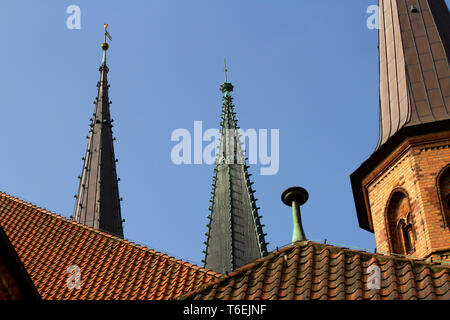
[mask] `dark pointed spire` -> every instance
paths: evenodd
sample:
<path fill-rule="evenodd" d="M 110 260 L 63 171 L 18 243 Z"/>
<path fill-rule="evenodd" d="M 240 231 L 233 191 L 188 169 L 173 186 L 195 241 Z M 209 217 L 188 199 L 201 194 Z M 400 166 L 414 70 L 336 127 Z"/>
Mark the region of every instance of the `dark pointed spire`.
<path fill-rule="evenodd" d="M 106 30 L 107 26 L 105 24 L 105 41 L 101 46 L 103 53 L 102 64 L 100 68 L 100 80 L 97 85 L 98 89 L 98 93 L 95 103 L 95 111 L 91 120 L 88 143 L 81 176 L 79 176 L 80 181 L 74 212 L 73 219 L 79 223 L 87 225 L 96 229 L 110 233 L 123 238 L 123 232 L 120 203 L 118 188 L 118 181 L 116 173 L 116 159 L 114 153 L 113 140 L 112 121 L 110 115 L 110 103 L 108 95 L 109 83 L 108 85 L 107 76 L 109 69 L 106 63 L 106 53 L 109 47 L 106 41 L 106 36 L 110 37 Z"/>
<path fill-rule="evenodd" d="M 381 149 L 383 145 L 396 139 L 405 132 L 419 132 L 440 127 L 448 128 L 450 121 L 450 90 L 448 84 L 449 75 L 450 39 L 450 13 L 444 0 L 426 0 L 407 6 L 404 0 L 385 1 L 380 0 L 379 58 L 380 80 L 379 86 L 380 91 L 379 139 L 376 150 Z"/>
<path fill-rule="evenodd" d="M 252 185 L 245 161 L 244 151 L 241 146 L 231 93 L 233 89 L 233 85 L 227 81 L 227 70 L 225 65 L 225 82 L 220 86 L 223 96 L 220 149 L 214 170 L 213 187 L 211 202 L 208 228 L 204 263 L 206 268 L 221 273 L 226 273 L 245 265 L 267 254 L 267 246 L 260 219 Z"/>
<path fill-rule="evenodd" d="M 375 169 L 391 156 L 396 149 L 407 140 L 417 137 L 445 132 L 450 129 L 450 88 L 449 84 L 450 72 L 449 68 L 450 48 L 450 12 L 444 0 L 405 1 L 401 0 L 380 0 L 379 21 L 379 138 L 375 152 L 351 175 L 352 189 L 360 227 L 373 232 L 374 228 L 368 193 L 369 180 L 373 182 Z"/>

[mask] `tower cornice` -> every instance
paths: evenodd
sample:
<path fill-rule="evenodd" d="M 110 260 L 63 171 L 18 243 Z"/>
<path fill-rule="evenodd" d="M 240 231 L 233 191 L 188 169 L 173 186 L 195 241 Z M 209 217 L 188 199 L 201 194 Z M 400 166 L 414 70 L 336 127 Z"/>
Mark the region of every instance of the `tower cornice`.
<path fill-rule="evenodd" d="M 379 94 L 379 139 L 375 150 L 369 158 L 356 170 L 350 176 L 357 214 L 360 227 L 373 232 L 373 226 L 370 207 L 367 197 L 366 182 L 377 173 L 379 168 L 401 150 L 403 145 L 415 137 L 419 137 L 448 132 L 450 127 L 450 89 L 449 85 L 450 73 L 449 69 L 450 41 L 450 14 L 444 0 L 379 0 Z"/>

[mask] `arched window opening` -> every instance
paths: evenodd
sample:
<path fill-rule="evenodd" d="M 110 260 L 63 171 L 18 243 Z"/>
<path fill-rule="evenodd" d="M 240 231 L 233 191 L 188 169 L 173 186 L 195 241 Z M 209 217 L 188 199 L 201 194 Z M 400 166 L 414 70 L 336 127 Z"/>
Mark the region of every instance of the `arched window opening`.
<path fill-rule="evenodd" d="M 414 252 L 414 248 L 412 232 L 412 228 L 411 224 L 406 224 L 404 223 L 402 227 L 403 240 L 404 244 L 405 253 L 408 254 L 410 254 Z"/>
<path fill-rule="evenodd" d="M 440 198 L 442 202 L 441 207 L 443 211 L 442 213 L 445 225 L 450 228 L 450 165 L 446 165 L 448 166 L 439 174 L 438 179 L 438 183 L 437 183 L 439 191 L 439 198 Z"/>
<path fill-rule="evenodd" d="M 409 203 L 409 199 L 405 192 L 401 191 L 395 191 L 392 195 L 389 202 L 387 210 L 387 216 L 388 228 L 390 237 L 391 251 L 398 254 L 412 254 L 415 250 L 415 238 L 414 229 L 411 220 L 411 212 Z"/>

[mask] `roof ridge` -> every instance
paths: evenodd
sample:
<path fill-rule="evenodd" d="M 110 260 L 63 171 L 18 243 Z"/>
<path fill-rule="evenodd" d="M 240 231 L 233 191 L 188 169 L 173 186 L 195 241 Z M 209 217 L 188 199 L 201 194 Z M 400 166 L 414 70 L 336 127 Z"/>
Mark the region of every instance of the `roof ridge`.
<path fill-rule="evenodd" d="M 51 217 L 62 220 L 66 223 L 69 223 L 80 229 L 88 231 L 94 234 L 96 234 L 117 242 L 122 242 L 129 246 L 145 251 L 166 259 L 170 262 L 180 264 L 185 266 L 216 277 L 220 277 L 220 274 L 202 267 L 167 254 L 148 247 L 144 245 L 136 243 L 128 239 L 123 239 L 108 233 L 93 228 L 83 224 L 78 223 L 61 215 L 27 201 L 26 201 L 2 191 L 0 191 L 0 198 L 4 197 L 9 200 L 26 206 L 34 209 Z"/>
<path fill-rule="evenodd" d="M 194 296 L 198 293 L 211 287 L 222 282 L 227 281 L 231 278 L 238 275 L 243 274 L 248 270 L 258 266 L 263 265 L 267 261 L 281 253 L 287 251 L 293 247 L 297 246 L 299 245 L 291 244 L 280 249 L 270 252 L 265 256 L 258 259 L 246 265 L 236 269 L 229 273 L 220 277 L 215 281 L 208 282 L 208 283 L 201 286 L 199 288 L 184 295 L 182 295 L 177 298 L 182 300 L 189 299 L 189 297 Z M 301 242 L 309 242 L 308 240 Z"/>
<path fill-rule="evenodd" d="M 373 257 L 378 260 L 383 259 L 393 259 L 397 261 L 408 261 L 413 263 L 420 263 L 424 264 L 428 266 L 434 266 L 446 268 L 450 268 L 450 263 L 444 260 L 434 259 L 432 261 L 428 261 L 423 258 L 417 258 L 410 255 L 405 255 L 393 253 L 371 252 L 366 249 L 354 247 L 346 246 L 342 244 L 338 244 L 329 242 L 324 243 L 312 240 L 308 240 L 310 243 L 315 244 L 324 248 L 328 247 L 341 249 L 351 253 L 357 253 L 365 255 L 369 255 Z M 290 244 L 286 245 L 289 246 Z"/>
<path fill-rule="evenodd" d="M 309 240 L 305 240 L 292 243 L 268 253 L 265 257 L 260 258 L 225 275 L 223 275 L 216 280 L 207 283 L 199 287 L 195 290 L 179 296 L 177 299 L 186 300 L 210 288 L 227 281 L 234 277 L 242 275 L 247 271 L 256 268 L 275 257 L 284 253 L 284 254 L 294 248 L 299 247 L 305 248 L 309 246 L 316 247 L 316 249 L 322 251 L 326 249 L 340 249 L 339 251 L 346 255 L 348 254 L 353 255 L 366 256 L 368 261 L 375 259 L 377 263 L 390 261 L 395 262 L 403 262 L 414 267 L 419 264 L 430 269 L 436 274 L 436 269 L 440 269 L 439 272 L 443 271 L 446 272 L 450 271 L 450 266 L 443 264 L 439 265 L 422 260 L 409 259 L 405 257 L 400 257 L 392 255 L 386 255 L 379 253 L 374 253 L 365 251 L 355 250 L 344 247 L 340 247 L 328 244 L 320 243 Z"/>

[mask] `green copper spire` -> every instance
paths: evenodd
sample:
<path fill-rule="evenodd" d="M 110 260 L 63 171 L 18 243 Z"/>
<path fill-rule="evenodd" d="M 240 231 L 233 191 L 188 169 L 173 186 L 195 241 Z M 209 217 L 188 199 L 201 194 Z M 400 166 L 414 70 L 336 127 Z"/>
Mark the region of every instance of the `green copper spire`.
<path fill-rule="evenodd" d="M 228 72 L 226 65 L 226 59 L 224 59 L 224 67 L 225 81 L 220 87 L 220 89 L 224 94 L 232 92 L 234 87 L 233 86 L 231 83 L 228 83 L 227 78 L 227 70 Z"/>
<path fill-rule="evenodd" d="M 224 58 L 224 69 L 225 79 L 225 83 L 227 83 L 227 71 L 228 71 L 226 67 L 226 58 Z"/>
<path fill-rule="evenodd" d="M 233 85 L 228 82 L 226 63 L 225 64 L 225 82 L 220 87 L 222 94 L 221 136 L 220 147 L 216 161 L 212 186 L 210 211 L 207 236 L 205 255 L 205 267 L 220 273 L 226 273 L 245 265 L 267 254 L 267 245 L 260 221 L 256 200 L 250 179 L 244 151 L 241 146 L 240 137 L 232 98 Z"/>

